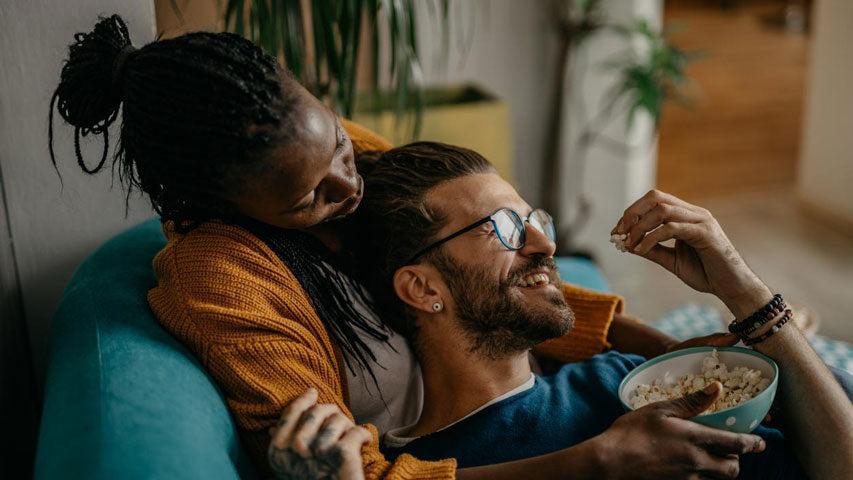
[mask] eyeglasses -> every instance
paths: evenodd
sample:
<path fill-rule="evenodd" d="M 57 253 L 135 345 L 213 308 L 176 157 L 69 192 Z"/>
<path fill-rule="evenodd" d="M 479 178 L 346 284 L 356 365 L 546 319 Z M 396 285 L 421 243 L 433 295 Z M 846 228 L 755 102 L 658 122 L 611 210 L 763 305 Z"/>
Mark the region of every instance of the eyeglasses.
<path fill-rule="evenodd" d="M 526 222 L 531 225 L 551 240 L 555 242 L 555 231 L 552 217 L 545 211 L 541 209 L 534 209 L 528 217 L 522 217 L 512 209 L 503 208 L 427 246 L 411 257 L 406 264 L 411 264 L 426 252 L 470 231 L 477 227 L 491 221 L 498 237 L 504 246 L 510 250 L 519 250 L 526 244 Z"/>

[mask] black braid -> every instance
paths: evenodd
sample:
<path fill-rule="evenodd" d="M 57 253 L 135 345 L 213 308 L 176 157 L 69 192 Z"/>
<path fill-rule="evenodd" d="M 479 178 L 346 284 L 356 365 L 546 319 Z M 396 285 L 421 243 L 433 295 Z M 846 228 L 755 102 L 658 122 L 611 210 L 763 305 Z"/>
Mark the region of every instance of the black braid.
<path fill-rule="evenodd" d="M 353 374 L 357 374 L 355 366 L 350 362 L 353 358 L 359 368 L 366 369 L 378 388 L 378 383 L 372 367 L 376 362 L 376 356 L 352 327 L 356 327 L 376 339 L 385 343 L 389 338 L 389 330 L 382 328 L 377 328 L 371 320 L 356 309 L 343 272 L 349 272 L 351 280 L 356 278 L 352 271 L 352 266 L 344 262 L 317 239 L 303 232 L 275 227 L 246 218 L 240 218 L 233 221 L 263 241 L 289 268 L 313 302 L 318 315 L 342 349 L 347 366 Z M 359 281 L 349 281 L 359 301 L 375 312 L 376 307 Z"/>
<path fill-rule="evenodd" d="M 235 218 L 234 208 L 222 199 L 249 176 L 268 168 L 264 160 L 270 149 L 290 141 L 288 124 L 295 102 L 294 78 L 278 64 L 277 60 L 244 38 L 230 33 L 197 32 L 148 44 L 134 51 L 126 26 L 118 15 L 100 18 L 92 32 L 76 34 L 58 86 L 51 98 L 48 129 L 50 157 L 56 169 L 56 159 L 53 148 L 53 110 L 74 127 L 74 150 L 79 167 L 91 175 L 105 168 L 109 147 L 109 128 L 122 112 L 121 128 L 112 166 L 130 194 L 135 188 L 147 194 L 155 211 L 166 221 L 174 221 L 176 230 L 183 233 L 208 220 Z M 347 366 L 354 372 L 350 357 L 367 369 L 376 381 L 370 363 L 375 361 L 374 355 L 353 328 L 358 328 L 385 342 L 389 336 L 373 326 L 354 307 L 341 273 L 326 266 L 332 260 L 316 242 L 301 234 L 286 235 L 259 227 L 256 231 L 278 241 L 278 253 L 304 287 L 331 336 L 346 354 Z M 81 138 L 90 134 L 103 135 L 104 148 L 101 159 L 90 168 L 82 155 Z"/>

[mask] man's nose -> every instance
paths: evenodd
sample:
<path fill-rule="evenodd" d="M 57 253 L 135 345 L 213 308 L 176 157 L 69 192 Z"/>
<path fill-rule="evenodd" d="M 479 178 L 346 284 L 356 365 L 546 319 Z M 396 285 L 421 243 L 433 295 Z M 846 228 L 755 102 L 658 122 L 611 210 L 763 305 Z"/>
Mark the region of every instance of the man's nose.
<path fill-rule="evenodd" d="M 552 257 L 556 251 L 556 243 L 548 236 L 529 223 L 526 223 L 526 239 L 525 244 L 519 252 L 526 256 L 537 255 L 535 254 L 544 255 L 547 257 Z"/>

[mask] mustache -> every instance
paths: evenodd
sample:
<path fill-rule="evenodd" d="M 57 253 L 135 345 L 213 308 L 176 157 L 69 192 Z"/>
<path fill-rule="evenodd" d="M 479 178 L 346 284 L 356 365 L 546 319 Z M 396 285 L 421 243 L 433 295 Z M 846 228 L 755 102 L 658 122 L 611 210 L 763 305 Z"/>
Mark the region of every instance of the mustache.
<path fill-rule="evenodd" d="M 559 276 L 556 263 L 553 257 L 547 257 L 543 255 L 537 255 L 532 258 L 529 263 L 518 268 L 512 271 L 508 274 L 507 283 L 511 284 L 520 281 L 521 279 L 529 274 L 538 270 L 547 269 L 549 277 L 552 282 L 559 280 Z"/>

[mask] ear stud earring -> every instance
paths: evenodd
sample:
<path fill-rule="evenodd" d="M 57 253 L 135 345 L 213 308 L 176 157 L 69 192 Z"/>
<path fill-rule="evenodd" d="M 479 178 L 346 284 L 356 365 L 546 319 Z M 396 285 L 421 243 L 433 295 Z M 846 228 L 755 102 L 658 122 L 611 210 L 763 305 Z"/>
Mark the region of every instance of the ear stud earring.
<path fill-rule="evenodd" d="M 438 312 L 442 310 L 442 305 L 439 303 L 437 302 L 432 305 L 432 308 L 434 312 Z"/>

